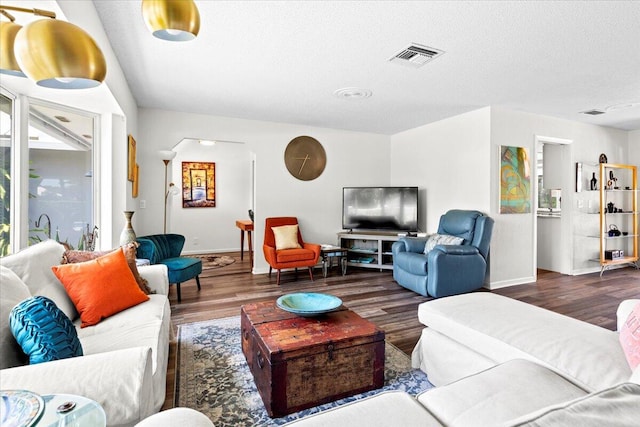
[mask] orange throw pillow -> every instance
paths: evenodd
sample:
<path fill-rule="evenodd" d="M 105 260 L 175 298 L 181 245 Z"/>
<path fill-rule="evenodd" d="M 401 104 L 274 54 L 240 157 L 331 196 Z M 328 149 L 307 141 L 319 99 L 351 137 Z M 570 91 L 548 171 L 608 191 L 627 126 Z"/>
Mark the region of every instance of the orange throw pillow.
<path fill-rule="evenodd" d="M 90 261 L 72 264 L 66 264 L 52 267 L 53 272 L 62 283 L 79 313 L 82 322 L 81 327 L 95 325 L 105 318 L 150 299 L 138 286 L 125 258 L 123 251 L 117 250 L 101 257 Z"/>
<path fill-rule="evenodd" d="M 155 293 L 148 287 L 148 281 L 141 276 L 137 268 L 136 259 L 136 251 L 139 243 L 133 241 L 115 250 L 121 249 L 124 253 L 128 264 L 133 274 L 140 289 L 146 294 Z M 62 260 L 62 264 L 85 262 L 105 255 L 113 251 L 98 252 L 94 251 L 88 251 L 66 250 L 63 255 Z"/>

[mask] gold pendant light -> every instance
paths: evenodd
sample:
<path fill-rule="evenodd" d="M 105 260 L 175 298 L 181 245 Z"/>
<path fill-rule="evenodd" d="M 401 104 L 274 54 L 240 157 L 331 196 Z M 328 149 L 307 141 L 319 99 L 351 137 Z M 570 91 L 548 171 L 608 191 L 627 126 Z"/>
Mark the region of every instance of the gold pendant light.
<path fill-rule="evenodd" d="M 193 0 L 142 0 L 142 12 L 145 23 L 154 36 L 161 39 L 171 41 L 187 41 L 192 40 L 197 36 L 200 26 L 200 16 L 196 5 Z"/>
<path fill-rule="evenodd" d="M 47 11 L 0 5 L 0 11 L 7 17 L 6 9 L 15 11 L 31 13 L 49 18 L 33 21 L 17 31 L 5 24 L 17 24 L 2 22 L 2 71 L 8 74 L 15 70 L 9 59 L 14 55 L 20 70 L 39 85 L 47 88 L 76 89 L 91 88 L 99 85 L 104 81 L 106 74 L 106 61 L 95 41 L 81 28 L 68 22 L 55 19 L 55 13 Z M 7 58 L 5 69 L 5 54 Z"/>
<path fill-rule="evenodd" d="M 15 39 L 18 32 L 22 27 L 20 25 L 10 22 L 2 21 L 0 24 L 0 73 L 21 77 L 27 77 L 20 68 L 14 54 L 14 48 L 13 48 Z"/>
<path fill-rule="evenodd" d="M 106 61 L 101 51 L 93 39 L 79 27 L 68 22 L 52 19 L 43 19 L 28 24 L 17 34 L 14 47 L 18 63 L 27 76 L 41 86 L 52 88 L 77 89 L 94 87 L 100 85 L 106 76 Z"/>

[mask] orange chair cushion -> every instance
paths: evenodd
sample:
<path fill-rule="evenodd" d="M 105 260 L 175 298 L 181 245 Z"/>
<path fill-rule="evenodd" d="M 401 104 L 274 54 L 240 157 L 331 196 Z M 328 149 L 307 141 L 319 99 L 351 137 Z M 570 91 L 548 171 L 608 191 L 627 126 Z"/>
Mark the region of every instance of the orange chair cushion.
<path fill-rule="evenodd" d="M 315 255 L 314 251 L 308 249 L 300 248 L 298 249 L 289 249 L 281 250 L 276 252 L 276 259 L 278 263 L 293 263 L 298 262 L 311 261 L 315 260 Z"/>
<path fill-rule="evenodd" d="M 79 312 L 81 320 L 81 327 L 95 325 L 105 318 L 150 299 L 138 286 L 122 250 L 117 250 L 108 254 L 90 261 L 72 264 L 66 264 L 52 267 L 53 272 L 62 283 L 67 293 Z"/>

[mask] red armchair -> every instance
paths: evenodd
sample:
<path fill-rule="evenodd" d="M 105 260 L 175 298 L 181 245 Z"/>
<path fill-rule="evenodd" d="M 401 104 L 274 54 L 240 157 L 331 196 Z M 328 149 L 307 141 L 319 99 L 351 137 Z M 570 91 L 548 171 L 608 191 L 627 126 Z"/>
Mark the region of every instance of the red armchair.
<path fill-rule="evenodd" d="M 297 231 L 297 242 L 300 247 L 298 248 L 276 249 L 276 237 L 272 228 L 276 227 L 298 225 L 297 217 L 273 217 L 271 218 L 266 218 L 263 250 L 265 258 L 270 266 L 269 273 L 269 277 L 271 277 L 272 268 L 277 270 L 277 284 L 280 285 L 280 274 L 282 269 L 293 268 L 297 271 L 297 267 L 307 267 L 311 281 L 313 281 L 313 276 L 312 267 L 318 263 L 320 255 L 320 244 L 304 243 L 299 228 Z M 295 236 L 293 239 L 295 245 Z"/>

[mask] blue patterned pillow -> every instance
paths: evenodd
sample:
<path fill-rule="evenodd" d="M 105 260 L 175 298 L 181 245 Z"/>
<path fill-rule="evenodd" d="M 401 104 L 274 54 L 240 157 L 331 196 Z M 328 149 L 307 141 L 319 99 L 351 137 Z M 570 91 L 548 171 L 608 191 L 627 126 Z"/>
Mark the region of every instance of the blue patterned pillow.
<path fill-rule="evenodd" d="M 36 296 L 24 300 L 13 308 L 9 317 L 10 330 L 25 354 L 29 357 L 30 363 L 33 364 L 83 355 L 82 347 L 77 335 L 76 329 L 70 319 L 48 298 L 41 296 Z"/>

